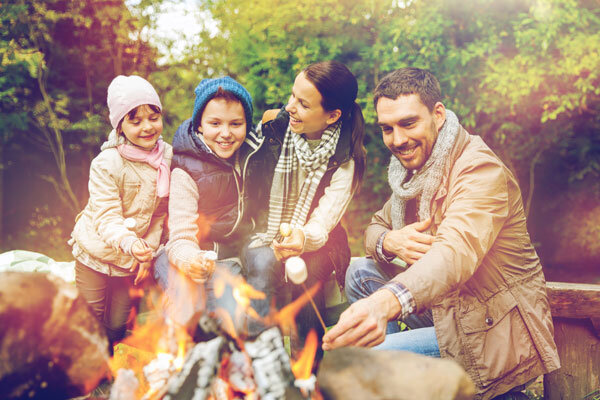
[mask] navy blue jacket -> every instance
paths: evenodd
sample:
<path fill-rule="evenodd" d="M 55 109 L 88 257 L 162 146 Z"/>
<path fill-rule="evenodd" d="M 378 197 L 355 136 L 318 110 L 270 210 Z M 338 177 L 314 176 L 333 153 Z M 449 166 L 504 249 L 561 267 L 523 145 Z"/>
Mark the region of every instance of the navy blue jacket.
<path fill-rule="evenodd" d="M 241 175 L 236 172 L 233 165 L 234 157 L 229 160 L 221 159 L 209 150 L 205 144 L 192 129 L 191 119 L 187 119 L 177 130 L 173 140 L 173 157 L 171 165 L 171 169 L 180 168 L 190 175 L 203 195 L 199 197 L 198 206 L 198 213 L 205 216 L 207 220 L 211 221 L 211 228 L 208 234 L 201 243 L 201 249 L 213 249 L 215 243 L 228 245 L 219 247 L 219 258 L 238 255 L 232 245 L 243 239 L 251 231 L 253 224 L 245 208 L 248 199 L 247 182 L 246 177 L 250 161 L 256 154 L 262 142 L 252 130 L 248 133 L 245 141 L 238 151 L 241 168 Z M 224 255 L 220 247 L 227 247 L 232 249 Z"/>

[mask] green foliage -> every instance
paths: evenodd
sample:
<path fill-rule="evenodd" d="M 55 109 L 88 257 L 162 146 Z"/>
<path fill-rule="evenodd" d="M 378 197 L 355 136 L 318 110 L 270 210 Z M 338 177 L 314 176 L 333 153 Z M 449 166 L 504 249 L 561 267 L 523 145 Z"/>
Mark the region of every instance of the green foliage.
<path fill-rule="evenodd" d="M 362 254 L 362 234 L 373 212 L 381 207 L 390 194 L 385 175 L 390 154 L 381 141 L 370 93 L 384 74 L 399 67 L 414 66 L 430 69 L 440 80 L 446 106 L 456 112 L 466 129 L 482 136 L 516 174 L 526 197 L 526 204 L 550 201 L 533 197 L 536 182 L 561 179 L 560 186 L 564 192 L 600 174 L 599 112 L 600 108 L 600 6 L 593 0 L 321 0 L 198 0 L 190 6 L 204 30 L 198 35 L 184 35 L 177 42 L 157 35 L 157 17 L 172 0 L 143 0 L 120 2 L 49 0 L 16 0 L 0 6 L 0 138 L 3 143 L 25 143 L 18 133 L 28 133 L 26 143 L 48 152 L 48 127 L 61 131 L 67 153 L 94 155 L 109 129 L 105 104 L 106 88 L 114 75 L 137 73 L 149 78 L 158 91 L 164 106 L 165 136 L 169 141 L 178 125 L 191 115 L 194 88 L 201 79 L 228 74 L 240 81 L 253 94 L 256 122 L 266 109 L 282 106 L 287 100 L 295 76 L 302 68 L 315 61 L 335 59 L 347 64 L 359 81 L 359 98 L 368 126 L 365 144 L 368 152 L 367 171 L 361 192 L 356 195 L 343 222 L 350 230 L 353 255 Z M 183 56 L 160 55 L 154 46 L 166 47 L 184 44 Z M 50 98 L 44 104 L 39 85 L 40 76 Z M 556 169 L 562 172 L 556 176 L 545 176 Z"/>

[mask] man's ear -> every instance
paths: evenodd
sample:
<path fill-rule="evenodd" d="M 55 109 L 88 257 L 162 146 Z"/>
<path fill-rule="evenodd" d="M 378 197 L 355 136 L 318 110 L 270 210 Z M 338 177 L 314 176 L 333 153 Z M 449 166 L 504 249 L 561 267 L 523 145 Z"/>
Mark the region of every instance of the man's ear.
<path fill-rule="evenodd" d="M 339 109 L 335 109 L 337 110 L 330 111 L 328 112 L 329 116 L 329 117 L 326 122 L 327 122 L 328 125 L 330 125 L 338 121 L 342 114 L 341 110 Z"/>
<path fill-rule="evenodd" d="M 436 126 L 438 132 L 440 131 L 446 119 L 446 112 L 445 107 L 441 102 L 437 102 L 434 106 L 433 111 L 434 118 Z"/>

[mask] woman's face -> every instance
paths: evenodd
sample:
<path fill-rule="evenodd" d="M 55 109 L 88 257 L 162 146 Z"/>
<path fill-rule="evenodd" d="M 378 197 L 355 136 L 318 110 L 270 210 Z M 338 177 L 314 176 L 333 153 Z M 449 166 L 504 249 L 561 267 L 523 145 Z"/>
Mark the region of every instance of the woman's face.
<path fill-rule="evenodd" d="M 296 78 L 292 89 L 292 93 L 285 109 L 290 115 L 290 127 L 292 132 L 299 134 L 305 134 L 308 139 L 320 139 L 323 132 L 328 126 L 336 122 L 341 115 L 341 111 L 338 109 L 331 111 L 326 111 L 322 106 L 322 96 L 315 86 L 308 80 L 302 71 Z"/>
<path fill-rule="evenodd" d="M 197 130 L 202 133 L 206 145 L 219 157 L 225 159 L 230 158 L 240 147 L 244 141 L 246 136 L 246 122 L 244 110 L 242 104 L 238 101 L 229 101 L 223 98 L 214 98 L 208 102 L 202 114 L 200 125 Z"/>

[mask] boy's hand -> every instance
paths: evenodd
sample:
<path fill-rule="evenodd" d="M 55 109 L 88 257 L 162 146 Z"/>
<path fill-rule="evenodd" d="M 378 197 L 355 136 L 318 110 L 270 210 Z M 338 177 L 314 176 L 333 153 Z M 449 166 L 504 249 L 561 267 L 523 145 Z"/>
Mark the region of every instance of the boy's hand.
<path fill-rule="evenodd" d="M 134 242 L 131 248 L 131 252 L 134 257 L 141 263 L 150 262 L 152 259 L 153 254 L 152 250 L 148 244 L 142 239 L 138 239 L 138 240 Z"/>
<path fill-rule="evenodd" d="M 200 257 L 188 264 L 188 274 L 191 279 L 199 283 L 204 283 L 212 274 L 215 268 L 215 262 L 204 257 L 200 255 Z"/>
<path fill-rule="evenodd" d="M 284 260 L 290 257 L 294 256 L 298 256 L 302 254 L 304 249 L 305 236 L 302 230 L 297 228 L 293 228 L 291 234 L 285 237 L 279 242 L 277 239 L 273 240 L 272 246 L 276 257 L 279 261 Z"/>
<path fill-rule="evenodd" d="M 134 285 L 136 285 L 146 279 L 151 274 L 152 264 L 151 262 L 146 262 L 142 263 L 139 263 L 139 266 L 138 271 L 136 277 L 134 281 Z"/>

